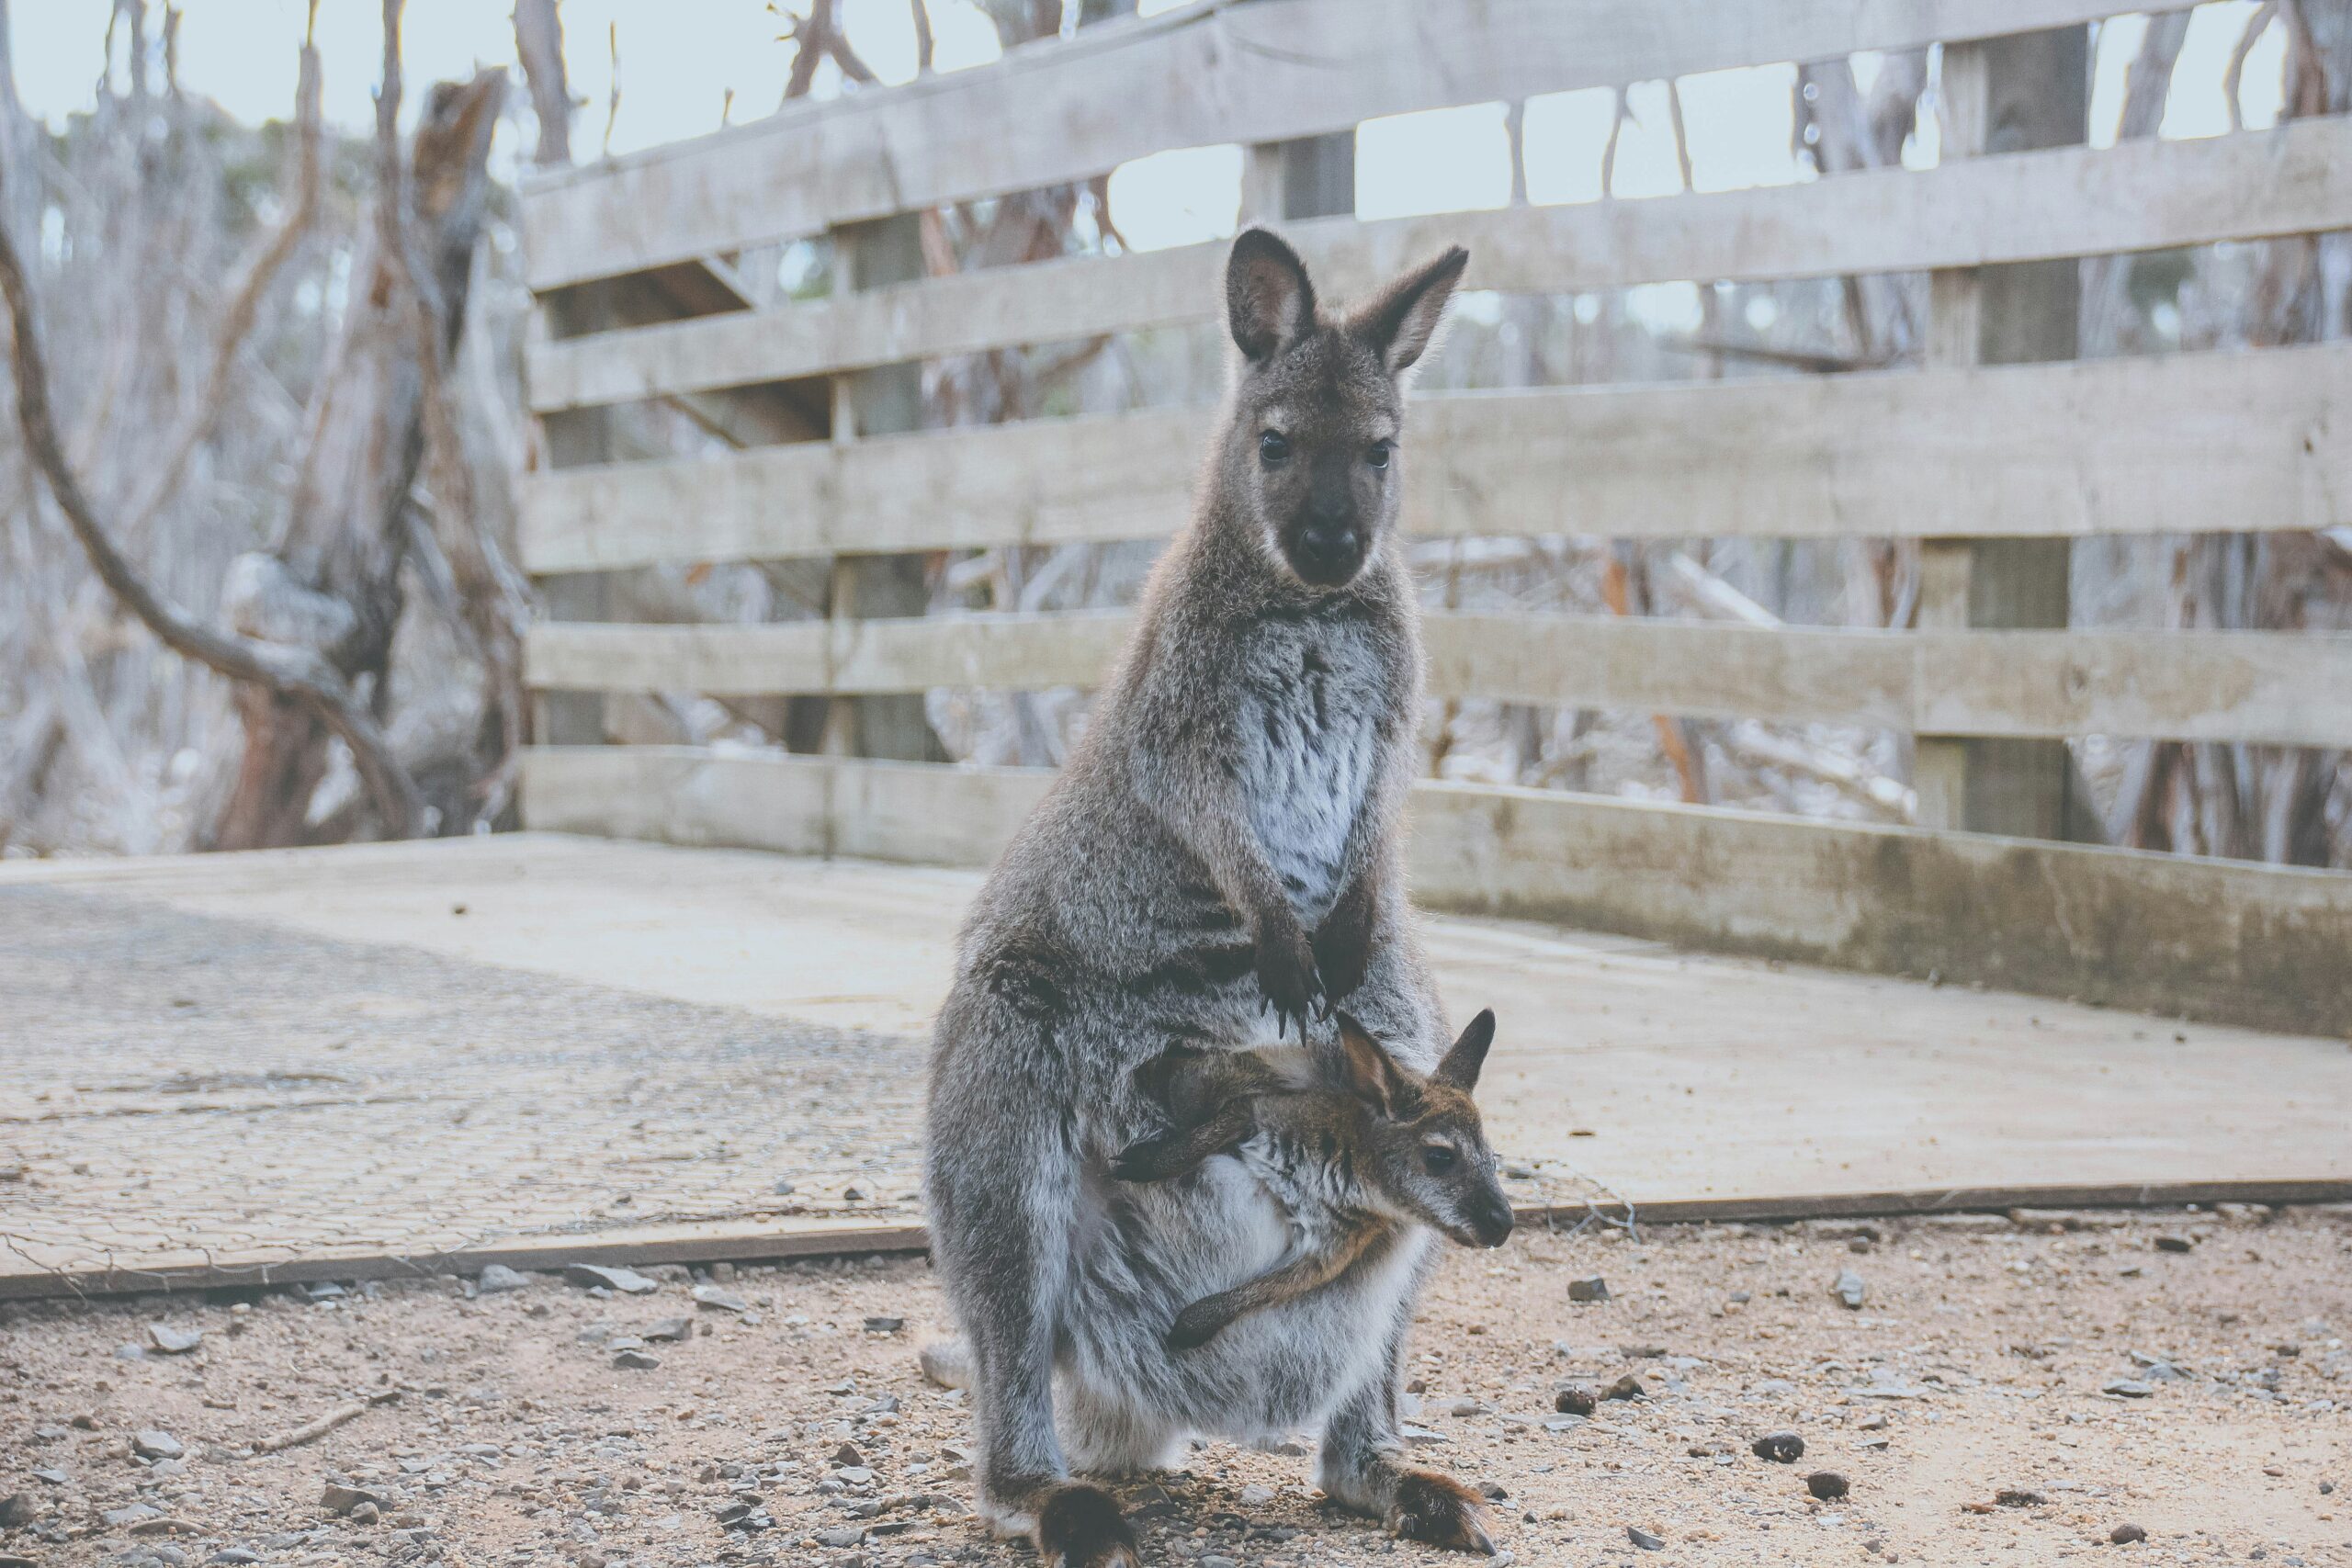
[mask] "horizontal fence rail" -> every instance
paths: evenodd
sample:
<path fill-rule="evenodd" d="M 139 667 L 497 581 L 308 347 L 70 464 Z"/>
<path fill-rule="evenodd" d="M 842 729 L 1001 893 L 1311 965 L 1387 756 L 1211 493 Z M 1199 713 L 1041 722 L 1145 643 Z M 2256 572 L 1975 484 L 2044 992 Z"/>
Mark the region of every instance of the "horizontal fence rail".
<path fill-rule="evenodd" d="M 2186 142 L 2132 141 L 2107 150 L 2064 148 L 1951 162 L 1927 171 L 1885 168 L 1826 177 L 1808 185 L 1365 222 L 1340 217 L 1285 226 L 1327 292 L 1344 297 L 1456 243 L 1471 250 L 1476 285 L 1505 292 L 1569 292 L 1690 279 L 1750 281 L 1926 270 L 2168 248 L 2352 227 L 2352 117 L 2290 121 L 2277 130 Z M 1205 320 L 1218 310 L 1226 246 L 1216 243 L 1111 258 L 1085 258 L 962 274 L 857 294 L 537 344 L 529 350 L 533 407 L 548 412 L 808 377 L 899 362 Z"/>
<path fill-rule="evenodd" d="M 1747 626 L 1664 620 L 1446 613 L 1424 617 L 1431 695 L 1715 716 L 1852 723 L 1940 734 L 2031 739 L 2086 734 L 2352 748 L 2352 637 L 2278 633 L 1990 630 L 1901 632 Z M 1098 686 L 1123 648 L 1133 619 L 1117 612 L 727 626 L 539 625 L 529 634 L 526 679 L 539 689 L 746 695 L 793 694 L 873 694 L 960 687 L 1012 690 Z"/>
<path fill-rule="evenodd" d="M 537 290 L 650 268 L 930 206 L 1082 179 L 1169 148 L 1289 140 L 1351 129 L 1363 120 L 1394 114 L 1751 66 L 1984 39 L 2091 22 L 2117 13 L 2118 0 L 1799 0 L 1729 6 L 1714 0 L 1265 0 L 1250 5 L 1208 5 L 1014 53 L 997 65 L 835 104 L 796 107 L 751 127 L 533 182 L 523 212 L 529 284 Z M 2183 9 L 2189 0 L 2169 0 L 2140 9 Z"/>
<path fill-rule="evenodd" d="M 1776 957 L 1995 985 L 2289 1029 L 2352 1031 L 2352 876 L 1975 835 L 1836 825 L 1751 812 L 1656 806 L 1525 789 L 1422 783 L 1412 793 L 1409 872 L 1414 897 L 1430 907 L 1548 919 Z M 717 755 L 690 748 L 543 748 L 526 755 L 525 781 L 535 829 L 973 867 L 989 865 L 1053 782 L 1046 771 Z"/>
<path fill-rule="evenodd" d="M 2352 344 L 1827 378 L 1427 395 L 1411 409 L 1405 462 L 1406 519 L 1420 534 L 1459 536 L 2039 536 L 2319 528 L 2352 523 Z M 584 571 L 654 564 L 1160 537 L 1182 526 L 1213 413 L 1176 410 L 763 448 L 712 458 L 592 466 L 533 477 L 522 492 L 521 552 L 532 572 Z"/>

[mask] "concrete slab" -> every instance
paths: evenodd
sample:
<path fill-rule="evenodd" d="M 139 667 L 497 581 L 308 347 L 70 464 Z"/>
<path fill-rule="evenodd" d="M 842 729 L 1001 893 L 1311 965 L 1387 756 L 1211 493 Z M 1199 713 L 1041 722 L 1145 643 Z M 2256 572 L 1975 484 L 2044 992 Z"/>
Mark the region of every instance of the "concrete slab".
<path fill-rule="evenodd" d="M 474 1163 L 465 1225 L 398 1225 L 408 1253 L 618 1232 L 642 1235 L 651 1202 L 681 1224 L 910 1222 L 922 1036 L 949 978 L 954 931 L 980 878 L 965 873 L 533 835 L 470 840 L 151 861 L 0 865 L 0 962 L 39 947 L 40 1033 L 31 1032 L 25 992 L 0 1020 L 0 1054 L 28 1067 L 0 1086 L 0 1127 L 16 1144 L 71 1125 L 74 1139 L 44 1141 L 28 1179 L 53 1193 L 77 1187 L 70 1149 L 133 1134 L 123 1108 L 158 1100 L 154 1085 L 220 1078 L 232 1044 L 173 1010 L 164 991 L 198 971 L 222 976 L 221 1002 L 254 987 L 279 998 L 247 1021 L 244 1050 L 282 1075 L 235 1092 L 249 1138 L 345 1114 L 292 1088 L 305 1070 L 428 1087 L 442 1114 L 474 1121 L 526 1096 L 565 1134 Z M 1529 1196 L 1580 1190 L 1588 1177 L 1645 1204 L 1924 1190 L 2352 1179 L 2352 1048 L 2342 1041 L 2184 1024 L 2030 998 L 1679 953 L 1650 944 L 1494 921 L 1430 919 L 1427 935 L 1450 1008 L 1496 1007 L 1503 1028 L 1483 1097 L 1498 1145 L 1542 1171 Z M 442 1134 L 379 1115 L 336 1127 L 383 1185 L 412 1166 L 432 1170 Z M 705 1164 L 684 1143 L 654 1192 L 624 1160 L 629 1124 L 702 1128 L 731 1155 Z M 297 1175 L 228 1238 L 278 1228 L 277 1258 L 346 1242 L 291 1223 L 305 1204 Z M 87 1192 L 50 1216 L 51 1258 L 74 1223 L 115 1224 L 140 1201 Z M 824 1208 L 763 1201 L 768 1168 L 823 1171 Z M 144 1220 L 109 1247 L 118 1262 L 187 1251 Z M 433 1042 L 469 1009 L 481 1019 L 474 1066 Z M 337 1053 L 311 1039 L 337 1010 L 378 1018 Z M 180 968 L 166 976 L 120 939 L 143 919 Z M 134 1032 L 144 1101 L 95 1065 L 130 1066 L 113 1037 Z M 731 1077 L 707 1055 L 714 1040 L 774 1071 Z M 869 1170 L 870 1207 L 838 1201 L 853 1167 Z M 695 1083 L 684 1090 L 644 1061 L 650 1040 Z M 152 1166 L 177 1157 L 141 1130 L 139 1155 Z M 79 946 L 52 940 L 67 919 L 85 933 Z M 863 1168 L 838 1143 L 870 1136 Z M 424 1030 L 400 1024 L 402 1009 L 438 1021 Z"/>

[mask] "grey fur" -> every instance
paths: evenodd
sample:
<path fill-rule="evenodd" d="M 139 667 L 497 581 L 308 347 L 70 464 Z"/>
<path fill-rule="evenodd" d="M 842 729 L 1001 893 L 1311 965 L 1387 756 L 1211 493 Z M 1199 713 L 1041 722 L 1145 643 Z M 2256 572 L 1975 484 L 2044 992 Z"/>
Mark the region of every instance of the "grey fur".
<path fill-rule="evenodd" d="M 1282 1213 L 1234 1161 L 1213 1160 L 1180 1187 L 1133 1187 L 1108 1177 L 1111 1155 L 1165 1124 L 1132 1076 L 1168 1047 L 1253 1048 L 1340 996 L 1408 1065 L 1426 1069 L 1444 1043 L 1438 1005 L 1401 899 L 1398 829 L 1418 716 L 1420 659 L 1412 587 L 1396 541 L 1402 457 L 1373 457 L 1400 433 L 1399 342 L 1427 332 L 1462 268 L 1459 251 L 1407 277 L 1356 318 L 1318 315 L 1303 269 L 1282 242 L 1256 230 L 1238 240 L 1227 295 L 1246 357 L 1188 525 L 1153 573 L 1135 637 L 1055 786 L 1007 851 L 969 915 L 933 1046 L 926 1182 L 937 1266 L 973 1349 L 982 1505 L 1003 1529 L 1027 1530 L 1070 1492 L 1069 1469 L 1120 1472 L 1165 1462 L 1190 1431 L 1257 1438 L 1324 1426 L 1323 1485 L 1346 1504 L 1385 1517 L 1401 1484 L 1393 1413 L 1396 1354 L 1430 1248 L 1418 1228 L 1324 1290 L 1238 1324 L 1203 1349 L 1172 1356 L 1161 1336 L 1182 1305 L 1266 1270 L 1286 1245 Z M 1044 1542 L 1077 1568 L 1132 1561 L 1132 1549 Z M 1268 430 L 1287 444 L 1282 462 L 1261 452 Z"/>

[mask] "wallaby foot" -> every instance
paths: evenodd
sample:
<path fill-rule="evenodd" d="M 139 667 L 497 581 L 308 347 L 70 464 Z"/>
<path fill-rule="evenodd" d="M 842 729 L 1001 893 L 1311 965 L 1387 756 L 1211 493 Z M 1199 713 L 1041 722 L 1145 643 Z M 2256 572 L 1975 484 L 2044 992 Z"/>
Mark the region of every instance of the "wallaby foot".
<path fill-rule="evenodd" d="M 1392 1535 L 1451 1550 L 1489 1556 L 1496 1555 L 1489 1515 L 1478 1495 L 1456 1479 L 1432 1471 L 1407 1470 L 1397 1473 L 1394 1496 L 1384 1521 Z"/>
<path fill-rule="evenodd" d="M 1106 1490 L 1083 1483 L 1066 1483 L 1047 1493 L 1037 1513 L 1035 1538 L 1043 1559 L 1052 1568 L 1142 1568 L 1137 1543 L 1114 1498 Z"/>

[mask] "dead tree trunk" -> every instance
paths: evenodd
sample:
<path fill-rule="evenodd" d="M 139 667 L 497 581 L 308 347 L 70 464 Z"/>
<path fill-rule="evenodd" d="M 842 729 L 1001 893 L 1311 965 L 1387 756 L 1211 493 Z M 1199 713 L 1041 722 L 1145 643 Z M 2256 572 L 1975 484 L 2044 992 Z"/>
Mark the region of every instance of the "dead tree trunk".
<path fill-rule="evenodd" d="M 379 104 L 377 227 L 356 272 L 344 330 L 310 413 L 311 434 L 277 545 L 239 559 L 223 595 L 239 630 L 251 637 L 311 648 L 328 660 L 383 714 L 392 637 L 402 608 L 401 569 L 409 550 L 411 495 L 424 455 L 428 399 L 461 331 L 473 254 L 488 191 L 487 153 L 504 85 L 503 73 L 484 71 L 469 83 L 434 87 L 405 162 L 391 128 L 399 99 L 397 0 L 387 4 L 386 80 Z M 239 850 L 304 842 L 310 803 L 329 762 L 328 733 L 311 710 L 271 692 L 240 692 L 245 746 L 234 787 L 215 832 L 214 847 Z M 425 362 L 434 338 L 419 323 L 434 322 L 440 364 Z"/>

